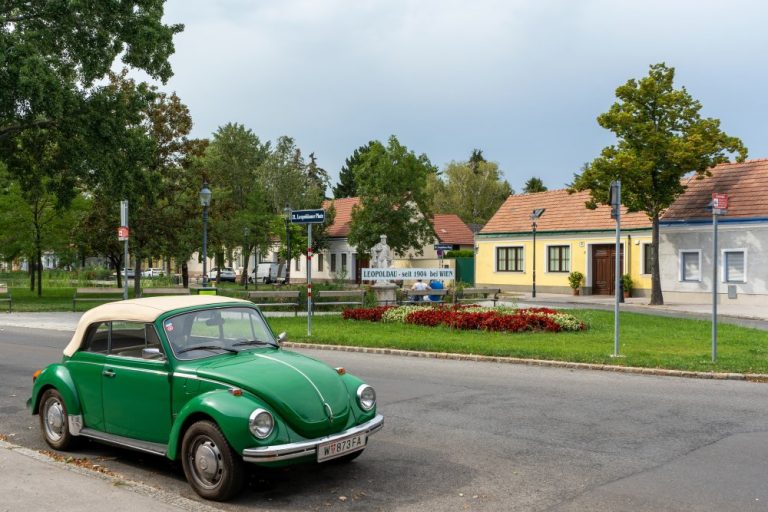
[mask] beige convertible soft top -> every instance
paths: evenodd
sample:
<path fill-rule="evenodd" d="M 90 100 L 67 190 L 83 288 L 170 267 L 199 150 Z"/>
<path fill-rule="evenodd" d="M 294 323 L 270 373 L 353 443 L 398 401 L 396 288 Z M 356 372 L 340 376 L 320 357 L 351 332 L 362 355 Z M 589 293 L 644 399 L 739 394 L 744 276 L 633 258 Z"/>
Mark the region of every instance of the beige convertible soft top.
<path fill-rule="evenodd" d="M 192 295 L 190 296 L 165 296 L 135 299 L 109 303 L 95 307 L 85 312 L 81 318 L 71 340 L 64 350 L 63 355 L 71 357 L 80 347 L 88 326 L 96 322 L 115 320 L 149 323 L 154 321 L 165 312 L 176 309 L 201 305 L 232 303 L 252 304 L 251 302 L 234 298 L 203 295 Z"/>

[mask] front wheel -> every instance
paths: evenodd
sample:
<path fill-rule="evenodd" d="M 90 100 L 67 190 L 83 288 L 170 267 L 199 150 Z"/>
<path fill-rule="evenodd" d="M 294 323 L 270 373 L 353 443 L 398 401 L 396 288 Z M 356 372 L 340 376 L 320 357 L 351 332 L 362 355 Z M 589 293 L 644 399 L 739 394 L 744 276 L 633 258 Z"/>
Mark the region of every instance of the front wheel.
<path fill-rule="evenodd" d="M 57 450 L 66 450 L 74 443 L 74 437 L 69 430 L 67 409 L 61 394 L 55 389 L 52 388 L 45 391 L 40 401 L 39 410 L 40 423 L 43 436 L 48 445 Z"/>
<path fill-rule="evenodd" d="M 243 462 L 230 446 L 216 424 L 209 421 L 200 421 L 193 424 L 185 433 L 182 444 L 182 462 L 186 478 L 197 494 L 204 498 L 217 501 L 224 501 L 236 495 L 242 487 L 244 480 L 244 473 Z"/>

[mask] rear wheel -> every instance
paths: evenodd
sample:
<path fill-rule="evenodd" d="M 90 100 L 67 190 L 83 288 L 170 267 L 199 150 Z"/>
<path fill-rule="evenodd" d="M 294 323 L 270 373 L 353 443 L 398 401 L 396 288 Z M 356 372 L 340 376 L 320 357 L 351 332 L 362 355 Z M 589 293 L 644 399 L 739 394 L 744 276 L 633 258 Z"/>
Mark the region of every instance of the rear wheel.
<path fill-rule="evenodd" d="M 212 500 L 221 501 L 227 500 L 237 494 L 243 486 L 244 474 L 243 462 L 230 446 L 216 424 L 209 421 L 200 421 L 193 424 L 185 433 L 182 444 L 182 464 L 187 479 L 192 487 L 201 497 Z"/>
<path fill-rule="evenodd" d="M 45 391 L 40 401 L 39 410 L 38 410 L 43 437 L 48 445 L 57 450 L 67 450 L 73 443 L 74 437 L 69 430 L 67 409 L 61 394 L 55 389 L 52 388 Z"/>

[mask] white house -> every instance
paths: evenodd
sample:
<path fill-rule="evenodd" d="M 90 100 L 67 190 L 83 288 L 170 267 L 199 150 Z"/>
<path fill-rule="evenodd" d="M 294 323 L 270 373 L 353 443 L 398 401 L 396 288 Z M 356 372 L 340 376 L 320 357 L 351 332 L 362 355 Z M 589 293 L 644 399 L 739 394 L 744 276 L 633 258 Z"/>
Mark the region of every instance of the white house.
<path fill-rule="evenodd" d="M 718 217 L 718 262 L 717 277 L 720 302 L 768 305 L 768 202 L 765 197 L 768 186 L 768 158 L 738 163 L 721 164 L 712 169 L 712 176 L 702 179 L 690 178 L 686 192 L 678 198 L 661 219 L 659 249 L 662 291 L 666 300 L 690 303 L 710 303 L 713 286 L 713 222 L 711 210 L 706 210 L 714 193 L 729 195 L 726 213 Z"/>

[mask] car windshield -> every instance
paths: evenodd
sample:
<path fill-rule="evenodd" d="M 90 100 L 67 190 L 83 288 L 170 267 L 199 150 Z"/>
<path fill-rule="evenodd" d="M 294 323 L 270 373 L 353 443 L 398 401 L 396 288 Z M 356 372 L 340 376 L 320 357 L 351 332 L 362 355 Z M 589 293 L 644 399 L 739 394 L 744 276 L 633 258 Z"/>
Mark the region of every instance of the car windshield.
<path fill-rule="evenodd" d="M 266 345 L 277 346 L 273 333 L 262 317 L 256 310 L 246 307 L 231 307 L 227 308 L 213 308 L 189 312 L 163 320 L 163 329 L 177 358 L 184 360 L 197 359 L 227 353 L 233 353 Z"/>

